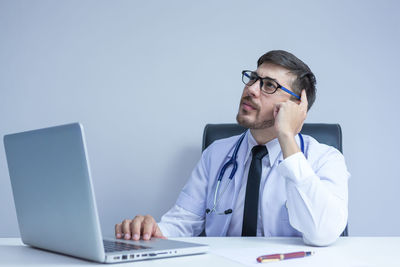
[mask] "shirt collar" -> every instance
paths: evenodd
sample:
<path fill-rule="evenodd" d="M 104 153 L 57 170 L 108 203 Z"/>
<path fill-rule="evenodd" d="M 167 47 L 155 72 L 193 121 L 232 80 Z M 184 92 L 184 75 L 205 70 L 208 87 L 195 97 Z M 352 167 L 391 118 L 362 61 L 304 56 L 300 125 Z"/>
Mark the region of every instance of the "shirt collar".
<path fill-rule="evenodd" d="M 273 165 L 278 158 L 279 157 L 282 161 L 283 157 L 281 152 L 281 148 L 277 137 L 274 139 L 266 143 L 265 145 L 268 151 L 269 162 L 270 166 L 274 166 Z M 247 140 L 248 144 L 246 154 L 244 159 L 244 163 L 245 165 L 251 156 L 251 151 L 254 146 L 258 145 L 258 144 L 252 135 L 250 131 L 251 130 L 248 130 L 247 135 Z"/>

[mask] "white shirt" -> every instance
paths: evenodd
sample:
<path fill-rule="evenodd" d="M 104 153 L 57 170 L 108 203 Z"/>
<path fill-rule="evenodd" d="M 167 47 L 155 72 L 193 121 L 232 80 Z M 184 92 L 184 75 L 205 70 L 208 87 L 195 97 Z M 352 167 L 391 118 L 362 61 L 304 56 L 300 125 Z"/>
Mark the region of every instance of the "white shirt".
<path fill-rule="evenodd" d="M 281 149 L 277 138 L 265 144 L 269 152 L 262 160 L 262 179 L 261 177 L 257 229 L 257 236 L 302 236 L 306 243 L 316 245 L 327 245 L 335 241 L 346 226 L 348 210 L 348 179 L 350 175 L 347 170 L 343 155 L 335 148 L 319 143 L 312 137 L 303 135 L 306 158 L 301 152 L 297 153 L 283 160 Z M 212 164 L 220 154 L 221 147 L 233 146 L 238 138 L 231 138 L 215 142 L 203 153 L 202 158 L 189 179 L 176 203 L 161 219 L 159 226 L 164 236 L 197 236 L 204 230 L 206 217 L 205 210 L 211 204 L 202 199 L 195 202 L 188 201 L 188 195 L 197 196 L 196 192 L 192 194 L 193 188 L 200 191 L 198 181 L 205 183 L 215 183 L 216 177 L 206 177 L 211 173 L 216 174 L 221 165 Z M 231 236 L 240 236 L 242 231 L 243 211 L 248 172 L 251 161 L 251 148 L 257 144 L 250 132 L 248 130 L 238 153 L 238 158 L 243 157 L 244 170 L 236 200 L 232 205 L 233 207 L 219 207 L 219 211 L 232 208 L 233 212 L 226 235 Z M 227 171 L 223 179 L 228 179 L 229 171 Z M 215 192 L 211 190 L 207 190 L 207 195 Z M 295 140 L 299 143 L 298 136 Z"/>
<path fill-rule="evenodd" d="M 246 193 L 248 174 L 252 159 L 251 148 L 247 153 L 245 159 L 245 174 L 246 174 L 243 178 L 242 183 L 233 213 L 231 222 L 227 234 L 229 236 L 241 236 L 242 230 L 243 220 L 244 206 Z M 268 154 L 262 158 L 262 170 L 260 184 L 260 188 L 264 188 L 266 181 L 268 177 L 267 172 L 271 171 L 269 158 Z M 261 205 L 258 206 L 257 231 L 257 236 L 264 236 L 263 226 L 261 212 Z M 254 138 L 250 133 L 247 138 L 248 142 L 248 147 L 252 148 L 258 144 Z M 279 140 L 275 139 L 268 143 L 266 145 L 268 151 L 268 147 L 273 148 L 273 145 Z M 259 194 L 259 199 L 263 198 L 262 197 L 262 190 L 260 190 Z"/>

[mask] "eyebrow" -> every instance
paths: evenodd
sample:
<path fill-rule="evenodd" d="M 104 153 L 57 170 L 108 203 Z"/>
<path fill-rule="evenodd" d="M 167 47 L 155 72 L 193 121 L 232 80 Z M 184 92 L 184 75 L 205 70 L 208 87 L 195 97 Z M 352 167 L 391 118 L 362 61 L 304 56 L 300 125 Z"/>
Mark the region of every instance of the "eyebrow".
<path fill-rule="evenodd" d="M 256 76 L 260 77 L 262 79 L 269 79 L 274 81 L 280 85 L 282 86 L 277 80 L 268 76 L 262 77 L 257 73 L 257 71 L 254 72 L 258 75 Z"/>

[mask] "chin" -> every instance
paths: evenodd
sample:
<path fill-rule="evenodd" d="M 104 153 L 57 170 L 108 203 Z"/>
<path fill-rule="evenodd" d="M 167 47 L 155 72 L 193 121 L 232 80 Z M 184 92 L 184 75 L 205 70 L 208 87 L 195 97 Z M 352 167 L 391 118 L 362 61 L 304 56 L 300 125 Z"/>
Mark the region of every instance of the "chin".
<path fill-rule="evenodd" d="M 246 128 L 253 129 L 264 129 L 269 128 L 274 126 L 274 119 L 265 120 L 261 121 L 253 121 L 246 118 L 246 116 L 239 113 L 238 113 L 236 117 L 236 120 L 238 124 Z"/>
<path fill-rule="evenodd" d="M 245 115 L 238 113 L 236 117 L 236 120 L 238 124 L 246 128 L 252 128 L 252 125 L 255 123 L 251 121 L 245 117 Z"/>

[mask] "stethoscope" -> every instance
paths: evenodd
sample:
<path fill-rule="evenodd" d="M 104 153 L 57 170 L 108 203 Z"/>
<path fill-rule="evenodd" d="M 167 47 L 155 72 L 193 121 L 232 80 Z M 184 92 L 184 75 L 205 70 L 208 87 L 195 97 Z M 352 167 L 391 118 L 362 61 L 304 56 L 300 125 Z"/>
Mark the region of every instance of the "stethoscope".
<path fill-rule="evenodd" d="M 218 176 L 218 178 L 216 188 L 214 194 L 213 201 L 213 205 L 212 209 L 207 208 L 206 211 L 207 214 L 215 212 L 216 214 L 221 215 L 227 215 L 233 213 L 232 209 L 228 209 L 223 212 L 218 212 L 217 213 L 216 208 L 218 204 L 232 180 L 236 172 L 238 166 L 237 161 L 237 154 L 243 140 L 246 134 L 246 132 L 241 135 L 239 139 L 235 145 L 235 148 L 231 158 L 224 164 Z M 218 192 L 219 194 L 219 188 L 225 172 L 227 168 L 232 165 L 232 169 L 230 174 L 229 176 L 229 180 L 227 184 L 219 196 Z M 304 154 L 304 142 L 303 137 L 299 132 L 298 134 L 300 141 L 300 145 L 302 153 Z"/>

